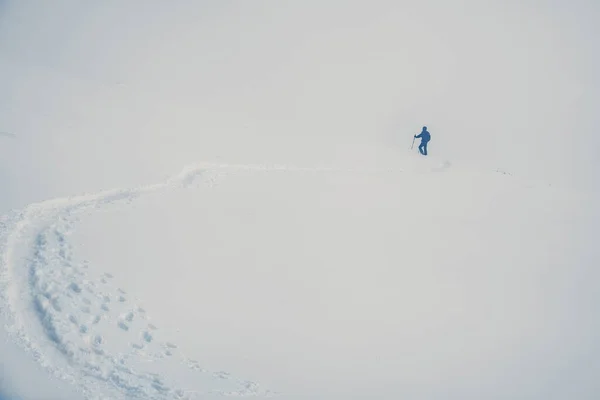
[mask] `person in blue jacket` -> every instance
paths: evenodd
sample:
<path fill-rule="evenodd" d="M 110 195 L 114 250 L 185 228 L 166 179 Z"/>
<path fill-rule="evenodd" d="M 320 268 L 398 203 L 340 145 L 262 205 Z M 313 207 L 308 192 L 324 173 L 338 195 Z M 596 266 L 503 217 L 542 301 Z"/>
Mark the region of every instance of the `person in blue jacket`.
<path fill-rule="evenodd" d="M 418 135 L 413 136 L 416 138 L 421 138 L 421 143 L 418 148 L 421 154 L 426 156 L 428 154 L 427 151 L 427 145 L 431 138 L 431 136 L 429 132 L 428 131 L 426 126 L 424 126 L 421 133 Z"/>

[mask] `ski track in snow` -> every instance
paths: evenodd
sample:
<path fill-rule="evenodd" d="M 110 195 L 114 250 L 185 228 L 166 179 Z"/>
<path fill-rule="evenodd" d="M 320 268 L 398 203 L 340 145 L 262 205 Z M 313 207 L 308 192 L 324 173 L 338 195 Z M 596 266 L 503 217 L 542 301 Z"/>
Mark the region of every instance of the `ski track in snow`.
<path fill-rule="evenodd" d="M 78 213 L 102 208 L 107 205 L 133 201 L 136 197 L 161 190 L 191 187 L 199 183 L 211 184 L 222 175 L 238 172 L 356 173 L 360 174 L 398 172 L 403 170 L 377 169 L 305 168 L 280 165 L 238 165 L 206 163 L 188 166 L 179 174 L 164 182 L 130 189 L 107 190 L 98 193 L 56 199 L 30 205 L 23 210 L 10 213 L 0 219 L 0 310 L 7 322 L 5 328 L 9 335 L 52 375 L 76 386 L 87 399 L 122 398 L 165 399 L 192 399 L 210 396 L 249 396 L 270 397 L 276 393 L 262 389 L 257 383 L 236 378 L 223 371 L 212 372 L 202 367 L 199 362 L 187 358 L 173 343 L 157 340 L 158 328 L 152 324 L 145 310 L 123 290 L 112 285 L 109 273 L 93 280 L 86 272 L 87 263 L 73 261 L 69 238 Z M 206 386 L 214 386 L 217 381 L 219 388 L 201 393 L 187 391 L 164 379 L 149 367 L 161 363 L 172 368 L 183 368 L 194 375 L 194 382 L 206 382 Z M 115 336 L 114 330 L 127 337 L 127 351 L 111 351 L 109 343 Z M 54 348 L 67 362 L 54 364 L 47 353 Z M 40 323 L 42 335 L 29 328 L 31 316 Z M 447 168 L 450 164 L 446 162 L 431 171 L 439 171 Z M 107 330 L 112 333 L 106 337 L 99 332 Z"/>

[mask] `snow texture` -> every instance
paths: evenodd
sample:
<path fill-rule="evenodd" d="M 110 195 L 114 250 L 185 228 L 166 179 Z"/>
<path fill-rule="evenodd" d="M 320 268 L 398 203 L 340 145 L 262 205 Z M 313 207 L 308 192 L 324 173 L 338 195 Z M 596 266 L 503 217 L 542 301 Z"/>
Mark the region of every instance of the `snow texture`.
<path fill-rule="evenodd" d="M 341 180 L 345 176 L 381 178 L 387 175 L 396 180 L 408 170 L 434 175 L 449 168 L 450 163 L 420 160 L 418 164 L 406 162 L 406 168 L 386 169 L 355 169 L 320 167 L 310 168 L 276 165 L 248 165 L 202 164 L 188 166 L 179 174 L 161 183 L 52 200 L 30 205 L 25 209 L 3 217 L 1 233 L 0 307 L 8 323 L 6 327 L 12 338 L 54 377 L 76 386 L 86 399 L 116 398 L 173 399 L 211 398 L 215 396 L 251 396 L 268 397 L 277 396 L 278 392 L 224 371 L 214 370 L 198 361 L 187 357 L 177 344 L 161 338 L 161 329 L 152 319 L 140 300 L 115 284 L 113 275 L 105 273 L 95 279 L 89 272 L 89 264 L 73 256 L 72 236 L 80 216 L 103 210 L 112 205 L 128 205 L 141 196 L 153 193 L 214 186 L 218 180 L 235 175 L 248 180 L 246 173 L 262 174 L 283 173 L 339 175 Z M 486 178 L 508 179 L 509 187 L 513 178 L 501 171 L 488 172 Z"/>
<path fill-rule="evenodd" d="M 226 372 L 207 370 L 197 361 L 186 358 L 173 343 L 156 340 L 158 328 L 152 324 L 145 310 L 129 297 L 126 291 L 112 284 L 112 275 L 106 273 L 99 279 L 91 279 L 86 272 L 88 264 L 74 262 L 70 240 L 77 218 L 82 212 L 97 210 L 115 203 L 128 203 L 145 194 L 172 189 L 193 187 L 198 184 L 213 184 L 217 178 L 233 172 L 290 172 L 314 174 L 327 173 L 373 174 L 402 173 L 402 169 L 364 169 L 321 167 L 300 167 L 281 165 L 238 165 L 203 163 L 186 167 L 182 172 L 165 182 L 129 189 L 106 190 L 99 193 L 61 198 L 30 205 L 25 209 L 3 217 L 1 230 L 0 309 L 8 321 L 7 330 L 19 345 L 26 349 L 49 373 L 76 386 L 88 399 L 107 398 L 181 399 L 205 398 L 210 395 L 245 396 L 269 396 L 275 393 L 261 388 L 257 383 L 237 378 Z M 204 391 L 190 391 L 163 380 L 154 365 L 163 364 L 157 369 L 172 368 L 186 368 L 196 373 L 195 383 L 203 382 L 202 387 L 211 388 Z M 121 346 L 111 350 L 107 338 L 101 332 L 112 329 L 120 331 L 125 338 Z M 65 359 L 60 367 L 48 353 L 48 344 Z M 30 332 L 33 320 L 40 324 L 42 330 L 36 334 Z M 431 171 L 441 171 L 449 166 L 448 161 L 430 168 Z M 27 274 L 21 273 L 24 262 Z"/>
<path fill-rule="evenodd" d="M 91 280 L 86 274 L 87 265 L 74 263 L 69 238 L 78 214 L 83 211 L 97 209 L 109 204 L 131 201 L 143 194 L 180 186 L 189 186 L 208 169 L 224 171 L 234 169 L 270 170 L 264 166 L 244 166 L 206 165 L 186 168 L 182 173 L 164 183 L 123 190 L 111 190 L 89 195 L 76 196 L 34 204 L 21 211 L 2 218 L 0 307 L 9 322 L 7 328 L 13 338 L 53 375 L 78 387 L 87 399 L 106 398 L 180 399 L 205 398 L 210 395 L 245 396 L 268 395 L 257 383 L 236 378 L 222 371 L 211 372 L 201 367 L 197 361 L 185 358 L 174 344 L 154 339 L 158 328 L 150 322 L 145 310 L 137 305 L 123 290 L 111 284 L 112 275 L 106 273 L 100 280 Z M 153 367 L 157 364 L 165 364 L 160 368 L 185 368 L 196 373 L 195 381 L 211 389 L 191 392 L 164 381 Z M 112 327 L 126 335 L 129 346 L 117 352 L 109 351 L 107 340 L 100 332 Z M 66 359 L 62 367 L 57 366 L 45 352 L 48 343 Z M 37 320 L 42 328 L 43 336 L 36 336 L 29 333 L 28 317 Z M 26 264 L 27 274 L 19 275 L 22 261 Z"/>

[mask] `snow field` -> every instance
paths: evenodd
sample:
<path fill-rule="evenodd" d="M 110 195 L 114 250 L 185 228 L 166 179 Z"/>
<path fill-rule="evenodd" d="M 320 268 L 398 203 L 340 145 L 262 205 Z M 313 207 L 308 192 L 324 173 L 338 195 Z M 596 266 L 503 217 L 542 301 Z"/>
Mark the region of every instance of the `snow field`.
<path fill-rule="evenodd" d="M 3 312 L 8 318 L 11 335 L 54 376 L 76 386 L 85 398 L 195 399 L 228 396 L 282 397 L 286 399 L 379 396 L 392 393 L 420 398 L 437 398 L 442 394 L 429 386 L 430 381 L 443 382 L 444 391 L 472 399 L 509 380 L 516 380 L 515 395 L 545 389 L 541 382 L 522 380 L 528 368 L 538 364 L 565 337 L 564 320 L 581 318 L 572 314 L 575 287 L 564 267 L 587 269 L 581 250 L 564 241 L 565 235 L 580 235 L 591 214 L 586 198 L 552 187 L 531 185 L 500 171 L 468 171 L 443 162 L 407 157 L 393 166 L 375 169 L 212 164 L 191 165 L 164 183 L 37 203 L 3 221 L 2 258 Z M 561 362 L 555 359 L 548 368 L 561 369 Z"/>

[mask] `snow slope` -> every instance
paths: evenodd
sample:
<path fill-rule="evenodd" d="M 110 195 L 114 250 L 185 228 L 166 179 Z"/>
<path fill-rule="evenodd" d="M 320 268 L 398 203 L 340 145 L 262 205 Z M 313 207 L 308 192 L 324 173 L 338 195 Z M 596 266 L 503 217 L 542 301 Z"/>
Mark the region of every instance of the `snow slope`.
<path fill-rule="evenodd" d="M 126 366 L 129 354 L 114 355 L 103 350 L 104 338 L 93 328 L 104 319 L 110 319 L 111 302 L 125 306 L 127 302 L 124 290 L 111 287 L 108 281 L 112 276 L 106 273 L 99 282 L 88 281 L 84 271 L 85 265 L 74 265 L 70 256 L 71 246 L 67 240 L 70 231 L 71 215 L 80 211 L 134 198 L 139 195 L 169 187 L 171 182 L 126 190 L 118 190 L 39 203 L 3 219 L 2 290 L 3 310 L 9 321 L 9 330 L 20 344 L 31 352 L 36 360 L 57 376 L 79 386 L 87 398 L 102 398 L 116 396 L 148 398 L 183 398 L 187 393 L 164 386 L 159 374 L 145 372 L 140 374 Z M 168 342 L 153 346 L 155 326 L 148 322 L 140 331 L 140 343 L 133 344 L 133 349 L 147 353 L 150 361 L 172 355 L 176 346 Z M 49 360 L 36 340 L 31 338 L 26 329 L 31 325 L 31 317 L 39 321 L 44 335 L 66 359 L 62 369 Z M 134 319 L 144 320 L 145 309 L 130 305 L 126 312 L 119 314 L 117 326 L 124 331 L 129 331 Z M 240 395 L 256 392 L 252 382 L 235 382 L 216 392 Z M 24 257 L 26 273 L 13 278 L 11 265 Z M 192 168 L 173 182 L 184 184 L 202 170 Z M 96 380 L 117 388 L 119 394 L 98 390 Z M 194 360 L 186 360 L 190 370 L 205 372 Z M 227 381 L 232 380 L 226 372 L 216 372 L 209 375 Z M 24 286 L 19 290 L 17 282 Z M 199 392 L 204 398 L 207 393 Z M 92 383 L 85 381 L 89 377 Z"/>
<path fill-rule="evenodd" d="M 588 302 L 594 300 L 598 272 L 593 268 L 599 252 L 585 238 L 591 222 L 600 220 L 587 197 L 545 185 L 532 185 L 503 172 L 470 170 L 407 155 L 383 168 L 310 167 L 210 164 L 193 165 L 162 183 L 46 201 L 4 217 L 2 232 L 2 313 L 7 317 L 10 336 L 52 375 L 75 386 L 85 398 L 132 398 L 161 399 L 245 396 L 296 398 L 493 398 L 540 398 L 544 396 L 593 398 L 600 388 L 595 380 L 597 319 Z M 586 360 L 593 363 L 577 384 L 555 387 L 550 378 Z"/>

